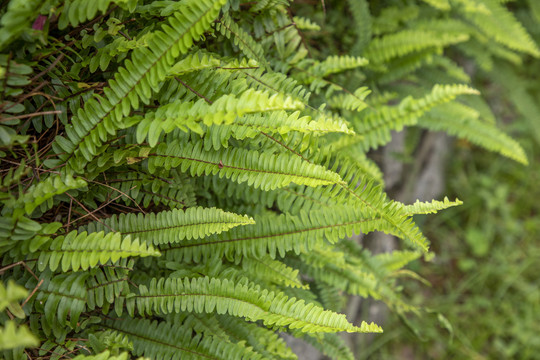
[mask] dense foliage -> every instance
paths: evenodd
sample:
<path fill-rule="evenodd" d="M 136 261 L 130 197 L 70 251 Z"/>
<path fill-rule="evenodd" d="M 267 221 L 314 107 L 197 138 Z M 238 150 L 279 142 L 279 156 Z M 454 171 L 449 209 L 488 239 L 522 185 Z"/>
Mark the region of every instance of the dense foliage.
<path fill-rule="evenodd" d="M 408 126 L 446 131 L 525 164 L 528 160 L 520 145 L 496 128 L 494 116 L 452 54 L 456 52 L 489 69 L 498 58 L 519 63 L 523 54 L 538 56 L 540 51 L 521 24 L 497 0 L 453 1 L 380 1 L 325 2 L 326 9 L 278 0 L 247 2 L 216 0 L 155 1 L 139 0 L 10 0 L 0 11 L 0 141 L 2 217 L 0 221 L 1 280 L 0 349 L 6 359 L 49 358 L 126 359 L 133 355 L 152 358 L 289 359 L 297 358 L 277 333 L 284 330 L 309 342 L 334 359 L 354 357 L 336 332 L 381 332 L 377 324 L 352 324 L 340 313 L 344 293 L 383 300 L 396 313 L 420 311 L 403 294 L 397 278 L 410 273 L 399 270 L 428 252 L 429 242 L 412 220 L 412 215 L 430 213 L 461 203 L 446 200 L 406 205 L 387 198 L 380 169 L 366 155 L 391 140 L 390 132 Z M 376 255 L 346 237 L 380 230 L 403 239 L 406 250 Z"/>

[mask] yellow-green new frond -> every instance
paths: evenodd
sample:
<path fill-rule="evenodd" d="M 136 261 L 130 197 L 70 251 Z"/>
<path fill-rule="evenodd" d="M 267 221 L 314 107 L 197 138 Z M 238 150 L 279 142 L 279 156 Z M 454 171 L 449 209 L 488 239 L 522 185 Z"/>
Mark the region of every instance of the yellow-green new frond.
<path fill-rule="evenodd" d="M 318 31 L 321 29 L 319 25 L 315 23 L 308 18 L 296 16 L 294 16 L 293 19 L 295 25 L 297 29 L 301 30 L 314 31 Z"/>
<path fill-rule="evenodd" d="M 454 201 L 450 201 L 446 196 L 442 201 L 433 200 L 430 202 L 420 202 L 418 199 L 413 205 L 404 205 L 403 208 L 404 213 L 411 216 L 418 214 L 433 214 L 437 212 L 454 206 L 458 206 L 464 203 L 458 199 Z"/>
<path fill-rule="evenodd" d="M 137 141 L 142 142 L 147 135 L 151 146 L 155 146 L 163 129 L 167 133 L 177 128 L 184 130 L 191 129 L 201 134 L 203 131 L 198 122 L 202 122 L 206 125 L 232 123 L 236 118 L 249 114 L 286 110 L 300 110 L 304 108 L 304 103 L 282 94 L 273 94 L 263 91 L 249 89 L 238 95 L 223 95 L 210 105 L 204 98 L 194 102 L 178 101 L 162 106 L 154 113 L 150 113 L 139 124 L 137 128 Z"/>
<path fill-rule="evenodd" d="M 292 183 L 311 186 L 325 185 L 338 183 L 341 179 L 337 174 L 319 165 L 309 163 L 296 156 L 285 153 L 277 154 L 265 153 L 237 148 L 230 148 L 213 151 L 204 151 L 201 141 L 196 144 L 174 141 L 170 143 L 163 143 L 158 146 L 155 153 L 149 154 L 148 165 L 150 172 L 154 172 L 157 167 L 168 169 L 179 167 L 183 173 L 189 170 L 192 176 L 212 175 L 217 174 L 221 177 L 225 177 L 239 183 L 247 182 L 248 185 L 265 190 L 269 190 L 286 186 Z"/>
<path fill-rule="evenodd" d="M 214 208 L 191 207 L 185 210 L 175 209 L 158 213 L 140 214 L 122 214 L 97 222 L 91 223 L 83 229 L 92 233 L 102 231 L 106 233 L 112 229 L 123 235 L 129 235 L 149 244 L 163 244 L 179 242 L 183 240 L 200 239 L 212 234 L 223 232 L 237 226 L 254 224 L 254 220 L 246 215 L 239 215 Z"/>
<path fill-rule="evenodd" d="M 140 257 L 151 256 L 160 256 L 159 252 L 145 242 L 140 242 L 138 239 L 132 240 L 130 236 L 122 237 L 121 234 L 113 232 L 106 234 L 104 232 L 92 233 L 72 231 L 65 236 L 59 236 L 39 246 L 40 249 L 38 261 L 38 267 L 41 272 L 48 267 L 54 272 L 61 264 L 61 270 L 65 272 L 71 269 L 76 272 L 80 269 L 85 270 L 94 267 L 98 264 L 105 264 L 109 261 L 115 262 L 122 258 L 136 256 Z"/>
<path fill-rule="evenodd" d="M 252 284 L 236 284 L 229 280 L 204 277 L 191 279 L 171 278 L 153 279 L 148 287 L 141 285 L 139 289 L 139 294 L 127 298 L 126 303 L 129 313 L 133 316 L 135 309 L 142 314 L 151 314 L 155 312 L 159 314 L 177 313 L 185 311 L 199 313 L 209 313 L 213 312 L 245 318 L 250 321 L 257 321 L 262 320 L 266 326 L 288 326 L 292 329 L 299 329 L 304 332 L 335 332 L 339 331 L 356 332 L 382 332 L 381 328 L 376 325 L 363 322 L 360 327 L 354 326 L 347 321 L 344 315 L 325 310 L 312 304 L 307 304 L 302 300 L 290 299 L 281 293 L 270 292 Z"/>

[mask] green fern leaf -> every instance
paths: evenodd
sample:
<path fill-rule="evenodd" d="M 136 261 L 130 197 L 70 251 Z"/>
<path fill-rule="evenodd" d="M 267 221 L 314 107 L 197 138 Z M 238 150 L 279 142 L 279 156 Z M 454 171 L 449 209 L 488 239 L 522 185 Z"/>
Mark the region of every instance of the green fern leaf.
<path fill-rule="evenodd" d="M 111 229 L 123 235 L 129 235 L 149 244 L 161 244 L 176 243 L 183 240 L 200 239 L 212 234 L 220 233 L 237 226 L 253 224 L 254 220 L 246 215 L 239 215 L 214 208 L 191 207 L 185 210 L 176 209 L 157 213 L 141 214 L 125 214 L 115 215 L 100 222 L 94 222 L 79 230 L 86 230 L 92 233 L 101 231 L 108 233 Z"/>
<path fill-rule="evenodd" d="M 59 236 L 41 245 L 38 260 L 38 268 L 41 272 L 48 266 L 53 272 L 57 269 L 61 261 L 61 269 L 64 273 L 70 269 L 77 271 L 80 269 L 85 270 L 94 267 L 98 264 L 105 264 L 109 261 L 115 262 L 122 258 L 137 256 L 143 257 L 148 256 L 160 256 L 159 252 L 145 242 L 141 242 L 137 239 L 132 241 L 130 236 L 122 237 L 121 234 L 113 232 L 106 234 L 104 232 L 92 233 L 72 231 L 65 236 Z"/>
<path fill-rule="evenodd" d="M 142 314 L 155 312 L 165 314 L 183 311 L 200 313 L 205 312 L 209 313 L 215 311 L 219 314 L 227 314 L 246 318 L 251 321 L 262 320 L 266 326 L 288 326 L 292 329 L 299 329 L 304 332 L 334 332 L 338 331 L 359 332 L 382 332 L 381 328 L 374 324 L 368 324 L 363 322 L 359 328 L 347 322 L 344 315 L 337 314 L 309 304 L 305 305 L 303 300 L 289 299 L 281 293 L 277 294 L 263 290 L 259 286 L 236 284 L 228 280 L 212 279 L 207 277 L 191 279 L 153 279 L 148 288 L 142 284 L 139 288 L 139 294 L 127 297 L 126 303 L 129 313 L 133 316 L 135 308 Z"/>

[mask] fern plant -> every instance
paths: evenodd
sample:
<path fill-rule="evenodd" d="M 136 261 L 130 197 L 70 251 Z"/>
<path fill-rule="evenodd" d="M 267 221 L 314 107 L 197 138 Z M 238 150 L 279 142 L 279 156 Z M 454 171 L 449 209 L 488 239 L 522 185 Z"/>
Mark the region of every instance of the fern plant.
<path fill-rule="evenodd" d="M 42 358 L 123 359 L 139 356 L 155 359 L 188 358 L 259 359 L 297 358 L 276 333 L 285 331 L 314 345 L 331 358 L 346 359 L 354 356 L 336 332 L 381 333 L 381 327 L 367 321 L 352 325 L 341 313 L 344 293 L 381 299 L 397 312 L 418 311 L 401 294 L 398 270 L 429 251 L 429 243 L 411 217 L 416 214 L 433 213 L 461 203 L 447 200 L 406 205 L 387 198 L 380 170 L 366 154 L 390 141 L 390 131 L 413 125 L 446 130 L 521 162 L 528 161 L 521 147 L 484 118 L 480 100 L 463 101 L 479 93 L 469 86 L 460 68 L 441 54 L 444 47 L 464 43 L 464 52 L 476 48 L 465 41 L 493 36 L 496 54 L 523 51 L 536 56 L 538 49 L 521 28 L 495 1 L 476 1 L 507 22 L 520 43 L 503 50 L 508 38 L 490 34 L 494 28 L 477 17 L 457 26 L 443 11 L 436 23 L 416 22 L 404 30 L 400 24 L 416 19 L 414 6 L 407 17 L 388 8 L 360 35 L 351 55 L 324 54 L 306 41 L 318 35 L 317 15 L 291 6 L 288 1 L 187 0 L 176 2 L 138 0 L 68 1 L 12 1 L 0 12 L 0 148 L 1 164 L 0 277 L 7 286 L 9 303 L 1 315 L 0 345 L 19 334 L 20 342 L 1 348 L 6 359 Z M 407 250 L 375 256 L 349 238 L 353 233 L 381 231 L 403 238 Z M 412 73 L 427 60 L 460 76 L 434 83 Z M 354 19 L 371 19 L 368 3 L 352 4 Z M 458 111 L 467 115 L 471 131 L 462 131 L 462 123 L 450 116 Z M 451 4 L 466 18 L 473 11 L 457 0 Z M 411 79 L 420 86 L 398 84 L 389 92 L 392 80 Z M 20 305 L 22 292 L 30 294 Z"/>

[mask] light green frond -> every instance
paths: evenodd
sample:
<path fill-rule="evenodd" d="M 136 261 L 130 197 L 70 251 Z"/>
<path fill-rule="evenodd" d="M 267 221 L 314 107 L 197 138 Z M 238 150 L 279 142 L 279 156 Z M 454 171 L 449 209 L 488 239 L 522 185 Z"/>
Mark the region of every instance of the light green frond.
<path fill-rule="evenodd" d="M 442 201 L 433 200 L 430 202 L 420 202 L 418 199 L 413 205 L 404 205 L 403 208 L 404 213 L 411 216 L 418 214 L 433 214 L 438 212 L 438 211 L 446 209 L 450 207 L 462 205 L 464 203 L 458 199 L 454 201 L 450 201 L 446 196 Z"/>
<path fill-rule="evenodd" d="M 28 188 L 24 194 L 16 199 L 14 197 L 10 197 L 7 201 L 5 200 L 6 205 L 16 209 L 24 209 L 24 212 L 29 215 L 33 212 L 35 208 L 53 198 L 54 196 L 62 194 L 70 190 L 82 188 L 88 185 L 82 178 L 75 178 L 70 175 L 64 176 L 54 174 Z"/>
<path fill-rule="evenodd" d="M 218 58 L 214 57 L 208 52 L 197 51 L 192 53 L 191 53 L 178 62 L 169 70 L 169 74 L 175 76 L 184 74 L 189 72 L 198 71 L 205 69 L 214 68 L 218 67 L 222 63 Z"/>
<path fill-rule="evenodd" d="M 39 245 L 40 250 L 38 261 L 38 267 L 41 272 L 48 267 L 54 272 L 61 263 L 61 271 L 66 272 L 71 269 L 74 271 L 83 270 L 87 270 L 99 264 L 105 264 L 109 261 L 115 262 L 122 258 L 136 256 L 140 257 L 151 256 L 160 256 L 159 252 L 145 242 L 137 239 L 132 240 L 130 236 L 122 237 L 122 234 L 113 232 L 106 234 L 103 232 L 92 233 L 72 231 L 65 236 L 60 236 Z"/>
<path fill-rule="evenodd" d="M 294 16 L 293 19 L 294 22 L 296 27 L 300 30 L 314 31 L 318 31 L 321 30 L 321 27 L 310 19 L 304 17 Z"/>
<path fill-rule="evenodd" d="M 239 215 L 214 208 L 191 207 L 185 210 L 175 209 L 158 213 L 140 214 L 125 214 L 115 215 L 100 222 L 93 222 L 78 231 L 86 230 L 91 233 L 102 232 L 108 233 L 113 230 L 123 235 L 128 235 L 148 244 L 161 244 L 176 243 L 183 240 L 200 239 L 212 234 L 218 234 L 237 226 L 254 224 L 254 220 L 246 215 Z"/>
<path fill-rule="evenodd" d="M 26 289 L 18 285 L 12 280 L 10 279 L 8 283 L 6 288 L 2 282 L 0 282 L 0 312 L 7 308 L 10 314 L 16 317 L 21 319 L 26 316 L 23 309 L 19 303 L 19 300 L 26 298 L 28 293 Z"/>
<path fill-rule="evenodd" d="M 3 327 L 0 327 L 0 351 L 2 351 L 22 347 L 26 348 L 39 346 L 40 342 L 38 338 L 31 333 L 25 325 L 17 326 L 15 321 L 7 321 Z"/>
<path fill-rule="evenodd" d="M 148 288 L 142 284 L 139 288 L 139 294 L 127 298 L 126 303 L 129 313 L 133 316 L 135 308 L 142 314 L 155 312 L 164 314 L 183 311 L 200 313 L 205 312 L 209 313 L 215 311 L 219 314 L 228 314 L 233 316 L 244 317 L 248 320 L 255 321 L 262 320 L 266 326 L 288 326 L 292 329 L 299 329 L 304 332 L 334 332 L 338 331 L 357 332 L 382 332 L 381 328 L 376 325 L 363 322 L 360 327 L 350 324 L 343 315 L 324 310 L 311 304 L 305 304 L 303 300 L 289 299 L 281 293 L 268 292 L 255 285 L 234 284 L 226 279 L 222 280 L 205 277 L 193 279 L 153 279 Z"/>
<path fill-rule="evenodd" d="M 182 100 L 161 106 L 155 113 L 150 113 L 139 124 L 137 128 L 137 141 L 142 143 L 147 136 L 151 147 L 156 146 L 162 131 L 170 132 L 177 128 L 184 130 L 190 129 L 200 134 L 204 131 L 197 122 L 202 122 L 206 125 L 219 124 L 225 123 L 230 124 L 238 117 L 250 114 L 288 110 L 300 110 L 304 108 L 303 103 L 290 97 L 279 94 L 272 95 L 266 92 L 249 89 L 238 95 L 223 95 L 209 105 L 204 98 L 194 102 L 186 102 Z"/>

